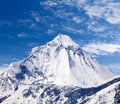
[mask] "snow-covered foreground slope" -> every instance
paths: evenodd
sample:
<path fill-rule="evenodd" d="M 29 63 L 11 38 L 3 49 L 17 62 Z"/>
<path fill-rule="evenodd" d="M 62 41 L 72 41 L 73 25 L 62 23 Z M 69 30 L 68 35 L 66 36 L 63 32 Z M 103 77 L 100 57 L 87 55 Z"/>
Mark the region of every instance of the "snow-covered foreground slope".
<path fill-rule="evenodd" d="M 0 98 L 0 102 L 3 104 L 120 104 L 120 77 L 118 77 L 107 83 L 97 87 L 88 88 L 84 88 L 68 86 L 58 86 L 54 84 L 47 84 L 39 83 L 37 82 L 30 85 L 23 85 L 21 84 L 18 89 L 18 90 L 15 91 L 8 96 L 3 96 L 5 97 Z"/>
<path fill-rule="evenodd" d="M 87 98 L 87 100 L 86 104 L 120 104 L 120 77 L 118 78 L 117 78 L 97 88 L 99 89 L 100 87 L 101 90 L 96 92 L 96 93 L 91 96 Z"/>
<path fill-rule="evenodd" d="M 89 90 L 86 88 L 95 87 L 104 83 L 108 80 L 112 79 L 116 76 L 115 75 L 112 71 L 107 68 L 102 66 L 94 59 L 89 56 L 89 54 L 79 47 L 77 43 L 75 43 L 69 36 L 59 34 L 56 38 L 49 42 L 45 45 L 33 48 L 29 56 L 24 60 L 10 64 L 9 67 L 5 67 L 0 73 L 0 101 L 4 104 L 20 104 L 18 103 L 27 104 L 36 104 L 41 102 L 43 104 L 46 102 L 53 102 L 56 100 L 57 104 L 60 104 L 60 102 L 63 104 L 70 104 L 70 103 L 75 101 L 79 102 L 83 101 L 85 94 L 90 93 L 88 92 L 93 93 Z M 75 104 L 76 103 L 71 103 L 71 104 Z M 75 97 L 74 99 L 74 95 L 75 93 Z M 72 98 L 69 96 L 73 96 Z M 68 94 L 71 93 L 70 95 Z M 76 100 L 78 99 L 79 101 Z"/>

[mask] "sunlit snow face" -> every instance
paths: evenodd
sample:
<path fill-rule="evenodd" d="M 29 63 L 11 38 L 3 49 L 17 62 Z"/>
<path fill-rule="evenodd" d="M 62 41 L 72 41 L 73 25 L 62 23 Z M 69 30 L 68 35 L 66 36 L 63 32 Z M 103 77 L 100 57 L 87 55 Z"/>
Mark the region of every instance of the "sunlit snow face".
<path fill-rule="evenodd" d="M 44 44 L 48 41 L 52 40 L 54 37 L 60 33 L 68 34 L 69 35 L 78 43 L 82 46 L 86 47 L 87 48 L 88 52 L 90 51 L 93 56 L 103 64 L 109 66 L 111 67 L 109 68 L 117 69 L 117 73 L 119 73 L 120 65 L 119 66 L 120 48 L 120 33 L 119 35 L 120 26 L 119 28 L 120 22 L 120 13 L 119 6 L 120 8 L 120 3 L 119 1 L 111 0 L 100 0 L 102 1 L 94 0 L 95 1 L 87 0 L 39 0 L 34 0 L 34 3 L 32 0 L 28 0 L 24 1 L 25 0 L 16 1 L 12 2 L 7 0 L 5 0 L 0 3 L 0 39 L 0 65 L 9 63 L 12 61 L 16 61 L 23 58 L 23 57 L 27 56 L 26 54 L 32 47 Z M 88 50 L 90 47 L 92 49 Z M 111 52 L 110 49 L 107 48 L 111 48 Z"/>

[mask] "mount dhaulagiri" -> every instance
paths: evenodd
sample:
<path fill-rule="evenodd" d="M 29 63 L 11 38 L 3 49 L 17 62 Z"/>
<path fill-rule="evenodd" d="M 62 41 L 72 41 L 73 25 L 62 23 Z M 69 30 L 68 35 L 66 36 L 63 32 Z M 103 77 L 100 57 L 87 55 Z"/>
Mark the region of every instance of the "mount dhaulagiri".
<path fill-rule="evenodd" d="M 101 65 L 86 52 L 76 43 L 68 36 L 60 34 L 58 36 L 51 41 L 44 45 L 33 48 L 29 56 L 25 59 L 21 61 L 12 63 L 7 67 L 2 69 L 0 72 L 0 103 L 5 104 L 78 104 L 113 104 L 119 104 L 120 100 L 120 94 L 119 96 L 120 88 L 120 78 L 116 76 L 113 72 L 106 67 L 104 67 Z"/>

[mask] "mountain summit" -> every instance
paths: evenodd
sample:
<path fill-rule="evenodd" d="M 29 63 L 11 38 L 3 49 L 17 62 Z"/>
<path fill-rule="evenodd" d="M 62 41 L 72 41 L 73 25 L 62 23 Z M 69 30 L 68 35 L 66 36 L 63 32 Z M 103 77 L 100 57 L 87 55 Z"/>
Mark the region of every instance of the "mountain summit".
<path fill-rule="evenodd" d="M 60 34 L 51 41 L 57 43 L 55 44 L 60 44 L 65 47 L 72 46 L 80 47 L 79 46 L 79 45 L 72 40 L 69 36 L 61 34 Z"/>
<path fill-rule="evenodd" d="M 115 76 L 113 72 L 107 68 L 102 66 L 87 54 L 84 50 L 80 48 L 78 44 L 73 41 L 69 36 L 60 34 L 61 35 L 59 35 L 51 41 L 49 42 L 45 45 L 33 48 L 30 55 L 24 60 L 19 62 L 13 63 L 8 67 L 7 71 L 2 73 L 2 76 L 10 77 L 10 78 L 23 83 L 28 84 L 38 81 L 44 83 L 48 83 L 60 85 L 65 85 L 69 86 L 74 85 L 72 86 L 88 87 L 92 87 L 97 86 L 109 79 Z"/>

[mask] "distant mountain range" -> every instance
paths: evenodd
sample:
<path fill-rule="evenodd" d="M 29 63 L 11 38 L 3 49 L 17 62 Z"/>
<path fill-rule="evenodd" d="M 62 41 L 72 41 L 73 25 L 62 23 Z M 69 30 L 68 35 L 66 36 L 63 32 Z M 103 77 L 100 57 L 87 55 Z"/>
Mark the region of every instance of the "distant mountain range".
<path fill-rule="evenodd" d="M 106 67 L 104 67 L 101 65 L 86 52 L 76 43 L 68 36 L 66 35 L 59 34 L 56 38 L 44 45 L 33 48 L 29 56 L 25 59 L 21 61 L 12 63 L 8 67 L 4 68 L 3 69 L 0 73 L 0 103 L 5 104 L 120 104 L 120 77 L 116 76 L 111 70 Z"/>

